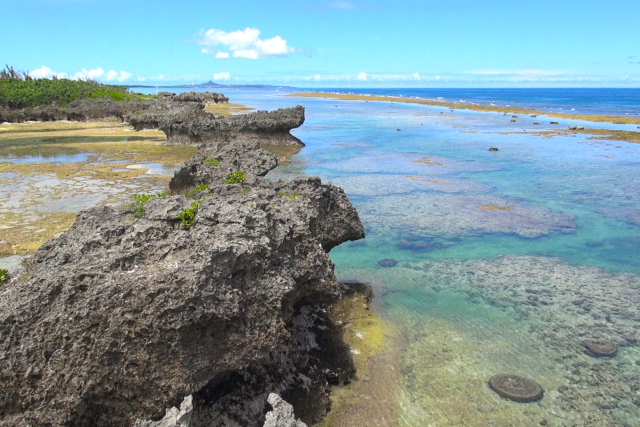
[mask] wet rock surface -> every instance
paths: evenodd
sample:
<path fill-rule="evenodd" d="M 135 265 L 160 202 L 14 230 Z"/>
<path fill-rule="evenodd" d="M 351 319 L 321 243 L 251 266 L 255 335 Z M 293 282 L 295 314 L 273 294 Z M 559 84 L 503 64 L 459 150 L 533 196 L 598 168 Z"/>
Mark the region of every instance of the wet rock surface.
<path fill-rule="evenodd" d="M 30 267 L 0 290 L 0 426 L 130 426 L 188 425 L 192 426 L 263 426 L 269 393 L 277 393 L 294 407 L 296 416 L 308 423 L 317 422 L 330 407 L 329 386 L 347 383 L 356 374 L 349 350 L 342 340 L 342 331 L 328 316 L 329 307 L 345 292 L 337 282 L 328 252 L 339 243 L 364 237 L 363 225 L 343 190 L 310 176 L 287 182 L 272 182 L 259 177 L 278 164 L 274 156 L 260 149 L 257 141 L 243 140 L 201 145 L 199 153 L 174 178 L 175 195 L 149 199 L 138 218 L 132 211 L 103 206 L 82 211 L 69 231 L 39 248 Z M 243 179 L 228 184 L 230 171 L 244 173 Z M 164 416 L 167 424 L 152 424 Z M 188 408 L 182 400 L 192 395 Z M 197 191 L 191 185 L 205 185 Z"/>

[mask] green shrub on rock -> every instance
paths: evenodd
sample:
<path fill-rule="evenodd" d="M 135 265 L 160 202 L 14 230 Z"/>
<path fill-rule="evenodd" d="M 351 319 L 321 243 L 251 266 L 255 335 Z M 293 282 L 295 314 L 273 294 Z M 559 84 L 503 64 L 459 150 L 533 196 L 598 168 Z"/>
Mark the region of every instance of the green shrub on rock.
<path fill-rule="evenodd" d="M 145 204 L 151 199 L 155 197 L 167 197 L 167 193 L 160 193 L 156 194 L 135 194 L 130 197 L 134 200 L 131 204 L 127 205 L 128 208 L 134 208 L 133 214 L 135 217 L 140 218 L 142 217 L 145 211 Z"/>
<path fill-rule="evenodd" d="M 8 270 L 4 269 L 0 269 L 0 285 L 4 284 L 5 283 L 9 280 L 9 274 Z"/>
<path fill-rule="evenodd" d="M 227 177 L 226 183 L 229 184 L 236 184 L 244 182 L 246 179 L 246 174 L 243 172 L 238 172 L 230 173 Z"/>

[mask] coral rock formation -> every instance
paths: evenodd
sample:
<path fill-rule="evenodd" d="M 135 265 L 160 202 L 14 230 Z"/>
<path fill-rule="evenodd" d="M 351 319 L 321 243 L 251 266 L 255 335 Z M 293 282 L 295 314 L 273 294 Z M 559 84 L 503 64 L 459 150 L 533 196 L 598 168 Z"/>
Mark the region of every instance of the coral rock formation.
<path fill-rule="evenodd" d="M 191 408 L 175 409 L 174 426 L 188 418 L 188 426 L 263 426 L 268 393 L 279 393 L 305 422 L 317 422 L 330 407 L 329 386 L 349 382 L 356 372 L 348 348 L 342 341 L 342 330 L 329 319 L 328 308 L 342 296 L 328 252 L 339 243 L 364 237 L 363 225 L 343 190 L 312 177 L 303 177 L 290 182 L 272 182 L 258 177 L 277 165 L 277 160 L 250 139 L 201 146 L 198 155 L 177 174 L 172 188 L 187 194 L 152 198 L 137 212 L 103 206 L 82 211 L 69 231 L 40 247 L 23 279 L 15 279 L 2 287 L 0 298 L 0 426 L 129 426 L 163 418 L 166 408 L 179 405 L 185 396 L 192 395 Z M 269 129 L 288 129 L 292 122 L 266 124 L 288 112 L 237 121 L 244 130 L 259 122 Z M 228 180 L 228 171 L 243 172 L 241 180 Z M 186 192 L 190 184 L 203 186 Z M 304 111 L 297 108 L 297 121 Z"/>
<path fill-rule="evenodd" d="M 281 145 L 305 145 L 298 139 L 291 135 L 289 131 L 302 125 L 305 119 L 303 105 L 292 108 L 279 109 L 271 112 L 261 111 L 241 115 L 226 117 L 215 116 L 198 109 L 175 109 L 169 112 L 151 112 L 139 114 L 131 114 L 125 118 L 136 130 L 152 128 L 157 128 L 166 133 L 169 144 L 189 144 L 216 141 L 230 141 L 240 137 L 247 139 L 258 140 L 262 143 Z"/>

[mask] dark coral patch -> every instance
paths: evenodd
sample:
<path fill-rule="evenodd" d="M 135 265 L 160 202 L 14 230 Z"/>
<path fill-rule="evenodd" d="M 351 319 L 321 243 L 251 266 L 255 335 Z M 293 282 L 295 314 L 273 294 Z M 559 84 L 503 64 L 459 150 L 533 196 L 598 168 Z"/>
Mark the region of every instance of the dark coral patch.
<path fill-rule="evenodd" d="M 585 353 L 593 357 L 614 357 L 617 353 L 617 346 L 613 342 L 606 340 L 586 340 L 581 343 L 585 348 Z"/>
<path fill-rule="evenodd" d="M 544 390 L 536 381 L 516 375 L 510 374 L 499 374 L 492 377 L 488 383 L 489 388 L 502 397 L 516 402 L 525 403 L 537 401 L 543 398 Z"/>
<path fill-rule="evenodd" d="M 389 268 L 394 267 L 396 266 L 398 262 L 394 259 L 387 258 L 389 259 L 383 259 L 378 262 L 378 265 L 384 268 Z"/>

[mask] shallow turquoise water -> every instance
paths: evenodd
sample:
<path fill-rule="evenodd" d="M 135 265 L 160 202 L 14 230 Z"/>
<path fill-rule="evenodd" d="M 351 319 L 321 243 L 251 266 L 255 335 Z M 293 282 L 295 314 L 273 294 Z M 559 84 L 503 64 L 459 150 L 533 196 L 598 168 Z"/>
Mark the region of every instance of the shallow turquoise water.
<path fill-rule="evenodd" d="M 400 104 L 316 99 L 281 99 L 282 106 L 304 103 L 308 115 L 305 125 L 293 133 L 308 145 L 288 164 L 271 173 L 272 177 L 289 179 L 299 174 L 317 175 L 344 188 L 359 212 L 366 229 L 366 240 L 342 244 L 331 252 L 339 279 L 369 281 L 375 288 L 380 313 L 397 328 L 404 344 L 397 364 L 403 388 L 397 399 L 400 410 L 398 425 L 468 426 L 503 425 L 532 426 L 544 421 L 553 426 L 640 426 L 640 353 L 635 336 L 640 315 L 640 145 L 622 142 L 588 140 L 588 135 L 545 137 L 531 132 L 566 128 L 576 123 L 564 119 L 556 126 L 543 119 L 519 117 L 514 125 L 509 115 L 452 111 L 431 107 Z M 485 386 L 489 377 L 498 373 L 514 373 L 535 378 L 547 392 L 539 403 L 519 404 L 499 398 Z M 614 358 L 594 358 L 584 354 L 583 340 L 610 340 L 619 346 Z M 384 258 L 397 260 L 397 266 L 385 269 L 377 263 Z M 376 420 L 362 420 L 376 426 Z"/>

